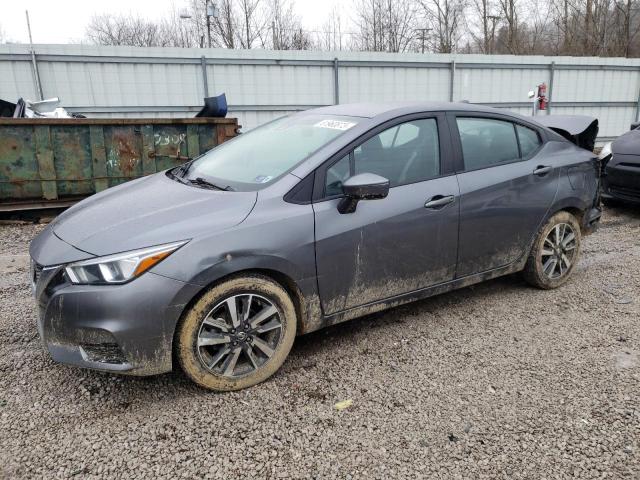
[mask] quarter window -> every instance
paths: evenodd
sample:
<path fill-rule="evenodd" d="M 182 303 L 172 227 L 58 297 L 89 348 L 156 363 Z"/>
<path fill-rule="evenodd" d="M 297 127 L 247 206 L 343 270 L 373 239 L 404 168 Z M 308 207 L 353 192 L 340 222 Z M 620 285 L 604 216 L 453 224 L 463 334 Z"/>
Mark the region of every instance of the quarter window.
<path fill-rule="evenodd" d="M 516 129 L 520 145 L 521 153 L 522 157 L 527 157 L 541 145 L 541 141 L 539 136 L 537 132 L 530 128 L 520 125 L 516 125 Z"/>
<path fill-rule="evenodd" d="M 462 146 L 465 169 L 470 170 L 488 167 L 498 164 L 512 161 L 520 158 L 518 143 L 513 123 L 506 121 L 483 118 L 472 118 L 456 118 Z"/>

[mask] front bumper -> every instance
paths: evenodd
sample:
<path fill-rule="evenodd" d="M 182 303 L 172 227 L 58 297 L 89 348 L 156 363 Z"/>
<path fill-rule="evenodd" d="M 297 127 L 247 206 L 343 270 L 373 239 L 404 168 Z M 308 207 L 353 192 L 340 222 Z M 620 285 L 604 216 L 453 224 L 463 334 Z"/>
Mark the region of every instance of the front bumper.
<path fill-rule="evenodd" d="M 39 309 L 38 330 L 43 343 L 54 361 L 87 368 L 139 375 L 149 375 L 167 372 L 172 369 L 172 344 L 175 327 L 185 306 L 201 287 L 185 283 L 149 272 L 127 284 L 104 286 L 74 285 L 65 281 L 61 267 L 41 270 L 38 274 L 38 280 L 34 287 Z"/>
<path fill-rule="evenodd" d="M 604 169 L 604 174 L 602 178 L 602 198 L 609 199 L 616 199 L 628 202 L 640 204 L 640 158 L 635 155 L 630 155 L 614 154 L 607 163 Z"/>

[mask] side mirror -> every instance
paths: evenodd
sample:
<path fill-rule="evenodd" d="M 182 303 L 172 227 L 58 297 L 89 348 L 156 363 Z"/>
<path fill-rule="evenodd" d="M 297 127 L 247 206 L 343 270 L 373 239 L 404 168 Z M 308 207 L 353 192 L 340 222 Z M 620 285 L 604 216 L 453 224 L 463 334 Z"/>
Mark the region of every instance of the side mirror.
<path fill-rule="evenodd" d="M 341 199 L 338 205 L 338 211 L 342 214 L 355 212 L 357 204 L 360 200 L 367 200 L 382 199 L 388 196 L 390 184 L 389 180 L 376 174 L 368 173 L 362 173 L 351 177 L 344 182 L 342 186 L 343 192 L 345 196 Z"/>

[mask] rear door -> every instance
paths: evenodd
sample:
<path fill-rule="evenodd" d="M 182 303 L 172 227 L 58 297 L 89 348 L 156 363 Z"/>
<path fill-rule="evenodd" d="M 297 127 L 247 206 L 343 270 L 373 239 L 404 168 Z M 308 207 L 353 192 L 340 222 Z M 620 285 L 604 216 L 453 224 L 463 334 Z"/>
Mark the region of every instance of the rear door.
<path fill-rule="evenodd" d="M 511 118 L 498 115 L 465 113 L 450 114 L 448 118 L 451 126 L 458 157 L 458 180 L 460 187 L 460 229 L 457 278 L 490 270 L 511 264 L 524 255 L 531 239 L 536 232 L 555 198 L 558 186 L 559 171 L 545 154 L 543 132 L 533 126 L 517 122 Z"/>
<path fill-rule="evenodd" d="M 450 161 L 450 138 L 444 115 L 429 117 L 414 118 L 381 127 L 346 149 L 317 171 L 314 205 L 316 236 L 316 260 L 319 290 L 324 313 L 329 314 L 389 298 L 454 279 L 457 252 L 459 187 Z M 341 196 L 341 183 L 352 175 L 365 172 L 378 174 L 390 180 L 391 189 L 385 199 L 359 201 L 355 213 L 341 214 L 336 210 Z"/>

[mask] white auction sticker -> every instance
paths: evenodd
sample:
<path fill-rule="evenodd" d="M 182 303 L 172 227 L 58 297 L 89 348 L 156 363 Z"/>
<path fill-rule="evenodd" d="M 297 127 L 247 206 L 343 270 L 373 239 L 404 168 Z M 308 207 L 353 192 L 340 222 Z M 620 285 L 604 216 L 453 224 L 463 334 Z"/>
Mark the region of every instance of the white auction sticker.
<path fill-rule="evenodd" d="M 335 120 L 331 120 L 323 120 L 315 124 L 314 127 L 322 128 L 326 128 L 340 130 L 347 130 L 353 127 L 357 123 L 353 122 Z"/>

